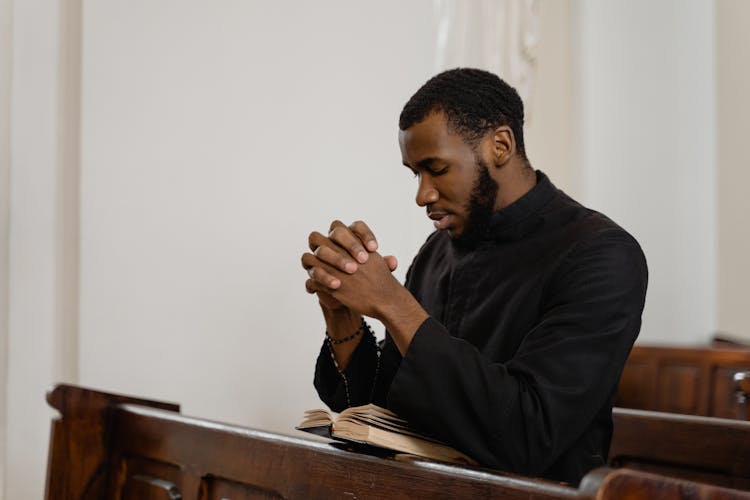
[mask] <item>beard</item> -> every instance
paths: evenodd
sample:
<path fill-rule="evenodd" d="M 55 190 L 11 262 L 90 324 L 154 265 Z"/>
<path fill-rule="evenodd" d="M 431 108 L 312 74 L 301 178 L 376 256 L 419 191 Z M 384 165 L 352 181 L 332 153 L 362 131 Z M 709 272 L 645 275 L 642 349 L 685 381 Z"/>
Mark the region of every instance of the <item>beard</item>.
<path fill-rule="evenodd" d="M 475 248 L 482 239 L 488 228 L 492 217 L 495 211 L 495 205 L 499 187 L 497 182 L 490 176 L 488 167 L 484 161 L 477 159 L 478 175 L 473 187 L 468 203 L 466 224 L 462 233 L 451 240 L 458 247 L 464 249 Z"/>

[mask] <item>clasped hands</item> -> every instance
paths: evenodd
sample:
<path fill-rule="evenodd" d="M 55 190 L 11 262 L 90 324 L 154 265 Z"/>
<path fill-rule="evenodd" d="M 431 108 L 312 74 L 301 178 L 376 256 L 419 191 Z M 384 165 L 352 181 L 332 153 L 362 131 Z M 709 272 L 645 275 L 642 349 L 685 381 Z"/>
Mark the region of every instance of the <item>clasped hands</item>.
<path fill-rule="evenodd" d="M 374 234 L 364 222 L 358 221 L 348 226 L 337 220 L 330 225 L 327 237 L 317 231 L 310 233 L 308 240 L 310 251 L 303 254 L 301 260 L 302 266 L 307 272 L 309 277 L 304 284 L 308 293 L 316 294 L 323 309 L 334 310 L 348 308 L 354 312 L 376 318 L 382 316 L 384 306 L 393 299 L 397 290 L 403 288 L 391 273 L 397 268 L 397 259 L 393 256 L 382 256 L 377 252 L 378 244 Z"/>
<path fill-rule="evenodd" d="M 309 235 L 309 247 L 312 253 L 307 252 L 303 254 L 301 261 L 309 276 L 305 284 L 308 293 L 317 294 L 329 330 L 337 330 L 337 336 L 353 331 L 359 323 L 358 315 L 365 315 L 380 320 L 386 327 L 401 354 L 405 354 L 418 328 L 429 316 L 412 294 L 393 277 L 392 272 L 398 265 L 394 256 L 382 256 L 377 252 L 378 244 L 373 234 L 364 222 L 358 221 L 347 227 L 339 221 L 333 221 L 327 237 L 315 231 Z M 348 360 L 347 355 L 337 356 L 339 367 L 345 367 Z M 348 329 L 342 331 L 344 325 Z"/>

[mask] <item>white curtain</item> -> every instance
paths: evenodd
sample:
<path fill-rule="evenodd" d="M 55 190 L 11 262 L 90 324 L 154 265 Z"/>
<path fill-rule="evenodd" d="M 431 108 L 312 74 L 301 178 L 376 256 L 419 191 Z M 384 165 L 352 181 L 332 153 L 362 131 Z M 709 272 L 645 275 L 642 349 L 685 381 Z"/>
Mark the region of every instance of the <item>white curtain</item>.
<path fill-rule="evenodd" d="M 532 97 L 535 69 L 538 34 L 538 0 L 434 0 L 437 28 L 436 71 L 459 67 L 477 67 L 495 73 L 517 89 L 529 109 L 528 102 Z"/>

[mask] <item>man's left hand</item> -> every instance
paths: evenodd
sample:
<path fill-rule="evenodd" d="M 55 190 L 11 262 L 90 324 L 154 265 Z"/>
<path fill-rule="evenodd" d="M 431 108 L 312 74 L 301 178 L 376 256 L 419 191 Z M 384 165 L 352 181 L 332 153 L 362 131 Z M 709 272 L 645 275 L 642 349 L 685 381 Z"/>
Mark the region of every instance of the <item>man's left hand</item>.
<path fill-rule="evenodd" d="M 351 274 L 341 271 L 312 253 L 303 254 L 302 263 L 311 277 L 306 284 L 307 290 L 311 292 L 320 292 L 328 294 L 349 308 L 362 314 L 379 319 L 383 315 L 389 304 L 404 288 L 393 276 L 389 264 L 378 252 L 369 253 L 367 262 L 358 264 L 357 270 Z M 327 244 L 320 247 L 332 248 Z"/>

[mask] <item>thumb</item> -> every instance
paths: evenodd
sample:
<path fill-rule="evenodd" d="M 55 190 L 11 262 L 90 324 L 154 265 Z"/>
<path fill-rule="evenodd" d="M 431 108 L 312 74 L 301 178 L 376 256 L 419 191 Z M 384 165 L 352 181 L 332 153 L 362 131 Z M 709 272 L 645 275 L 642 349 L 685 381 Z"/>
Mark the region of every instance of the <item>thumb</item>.
<path fill-rule="evenodd" d="M 391 272 L 395 271 L 398 265 L 397 257 L 393 256 L 385 256 L 384 259 L 386 262 Z"/>

